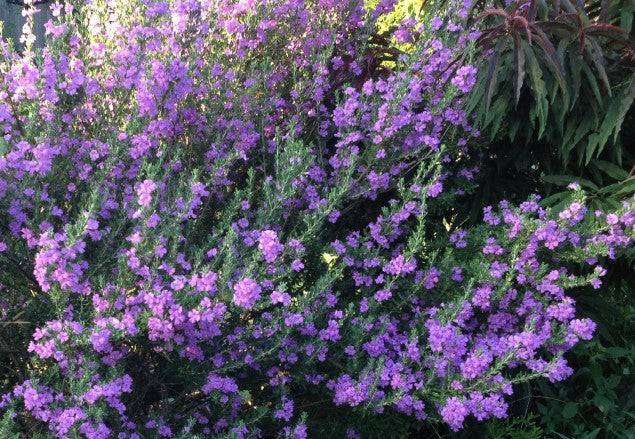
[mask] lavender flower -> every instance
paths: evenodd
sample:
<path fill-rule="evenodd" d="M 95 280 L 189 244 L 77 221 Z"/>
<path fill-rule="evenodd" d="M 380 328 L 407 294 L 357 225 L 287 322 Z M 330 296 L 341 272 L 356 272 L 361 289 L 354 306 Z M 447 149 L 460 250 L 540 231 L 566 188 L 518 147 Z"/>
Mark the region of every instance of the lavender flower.
<path fill-rule="evenodd" d="M 247 309 L 251 309 L 260 298 L 262 289 L 258 283 L 249 278 L 244 278 L 235 284 L 233 288 L 234 290 L 234 294 L 233 303 L 240 307 Z"/>

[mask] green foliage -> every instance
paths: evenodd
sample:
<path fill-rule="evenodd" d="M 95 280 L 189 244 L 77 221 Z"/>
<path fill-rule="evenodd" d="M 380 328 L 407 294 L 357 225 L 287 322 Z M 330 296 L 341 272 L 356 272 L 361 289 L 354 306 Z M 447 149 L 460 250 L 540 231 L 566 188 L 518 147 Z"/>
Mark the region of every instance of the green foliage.
<path fill-rule="evenodd" d="M 478 126 L 490 141 L 488 153 L 497 153 L 496 160 L 508 158 L 514 170 L 522 172 L 530 167 L 529 179 L 536 184 L 542 174 L 569 175 L 576 179 L 585 178 L 593 181 L 596 186 L 610 186 L 600 193 L 601 198 L 619 199 L 632 195 L 631 182 L 626 182 L 633 162 L 632 152 L 625 146 L 629 136 L 621 134 L 623 124 L 632 124 L 629 114 L 635 95 L 635 75 L 632 70 L 635 46 L 629 35 L 632 23 L 625 11 L 632 7 L 631 2 L 624 2 L 624 8 L 609 8 L 603 13 L 591 3 L 584 9 L 565 0 L 555 3 L 531 2 L 528 7 L 521 2 L 513 2 L 506 8 L 487 8 L 478 18 L 484 30 L 477 43 L 485 55 L 476 85 L 468 103 L 468 110 L 475 115 Z M 604 15 L 605 22 L 597 22 L 597 15 Z"/>
<path fill-rule="evenodd" d="M 495 421 L 488 424 L 486 435 L 486 439 L 539 439 L 544 437 L 544 431 L 537 423 L 536 416 L 531 414 L 526 417 L 520 418 L 514 418 L 503 421 Z"/>
<path fill-rule="evenodd" d="M 21 436 L 15 432 L 14 426 L 15 426 L 14 422 L 10 413 L 6 412 L 0 419 L 0 437 L 8 439 L 17 439 Z"/>
<path fill-rule="evenodd" d="M 596 160 L 592 162 L 589 167 L 592 171 L 599 171 L 605 174 L 616 172 L 612 175 L 618 175 L 617 171 L 620 171 L 619 175 L 625 174 L 624 179 L 618 179 L 610 176 L 599 176 L 600 181 L 605 181 L 607 182 L 618 181 L 601 187 L 590 180 L 569 175 L 546 175 L 542 177 L 542 180 L 549 185 L 560 187 L 576 182 L 580 184 L 589 194 L 590 206 L 596 209 L 611 208 L 619 206 L 621 200 L 631 197 L 635 192 L 635 177 L 629 176 L 626 172 L 609 162 Z M 552 207 L 557 211 L 561 210 L 571 198 L 565 190 L 552 195 L 543 201 L 543 204 Z"/>

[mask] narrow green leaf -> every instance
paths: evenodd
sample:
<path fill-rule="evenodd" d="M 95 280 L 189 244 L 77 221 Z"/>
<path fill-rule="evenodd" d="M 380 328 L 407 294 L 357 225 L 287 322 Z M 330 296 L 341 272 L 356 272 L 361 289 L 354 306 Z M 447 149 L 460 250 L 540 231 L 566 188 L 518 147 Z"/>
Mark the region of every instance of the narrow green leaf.
<path fill-rule="evenodd" d="M 588 114 L 584 114 L 582 119 L 576 128 L 575 133 L 571 141 L 572 146 L 577 145 L 587 134 L 595 129 L 594 122 L 593 118 Z"/>
<path fill-rule="evenodd" d="M 565 186 L 573 182 L 578 182 L 581 186 L 586 187 L 594 191 L 598 191 L 599 189 L 596 184 L 586 179 L 573 176 L 569 175 L 546 175 L 542 176 L 542 180 L 548 183 L 551 183 L 560 186 Z"/>
<path fill-rule="evenodd" d="M 507 130 L 508 134 L 508 138 L 509 138 L 511 142 L 515 142 L 516 136 L 520 127 L 520 119 L 516 118 L 509 122 Z"/>
<path fill-rule="evenodd" d="M 578 178 L 574 176 L 566 175 L 546 175 L 542 177 L 542 181 L 560 186 L 565 186 L 569 184 L 578 180 Z"/>
<path fill-rule="evenodd" d="M 599 156 L 612 134 L 614 143 L 616 141 L 624 119 L 633 102 L 635 95 L 635 74 L 631 80 L 630 84 L 623 95 L 618 95 L 608 103 L 606 113 L 597 132 L 589 136 L 589 143 L 587 147 L 586 161 L 587 165 L 593 155 Z"/>
<path fill-rule="evenodd" d="M 616 180 L 623 180 L 629 178 L 629 173 L 625 170 L 614 164 L 603 160 L 595 160 L 591 163 L 607 175 L 612 178 Z"/>
<path fill-rule="evenodd" d="M 633 20 L 635 13 L 635 3 L 632 1 L 625 1 L 622 5 L 620 20 L 620 26 L 626 33 L 630 34 L 631 32 Z"/>
<path fill-rule="evenodd" d="M 581 70 L 583 61 L 579 54 L 577 50 L 570 50 L 568 53 L 570 69 L 571 73 L 571 92 L 572 90 L 571 107 L 572 107 L 576 104 L 579 94 L 581 82 Z"/>
<path fill-rule="evenodd" d="M 473 113 L 479 105 L 479 104 L 483 102 L 483 99 L 485 91 L 484 81 L 479 78 L 470 94 L 468 102 L 466 106 L 466 113 L 469 115 L 473 114 Z"/>
<path fill-rule="evenodd" d="M 603 100 L 599 88 L 597 81 L 590 68 L 587 63 L 581 63 L 582 69 L 589 84 L 598 102 L 601 103 Z"/>
<path fill-rule="evenodd" d="M 631 177 L 629 179 L 603 187 L 598 191 L 598 194 L 608 194 L 611 196 L 613 196 L 624 188 L 628 188 L 632 183 L 635 183 L 635 178 Z"/>
<path fill-rule="evenodd" d="M 596 429 L 587 434 L 584 438 L 585 439 L 595 439 L 601 430 L 601 428 L 596 428 Z"/>
<path fill-rule="evenodd" d="M 609 97 L 612 96 L 612 92 L 610 82 L 608 76 L 604 67 L 604 59 L 602 54 L 602 50 L 598 44 L 594 39 L 588 38 L 587 41 L 591 44 L 585 45 L 585 50 L 588 55 L 591 59 L 595 68 L 601 79 L 604 85 L 605 90 Z"/>
<path fill-rule="evenodd" d="M 485 108 L 486 112 L 489 111 L 490 106 L 491 102 L 496 86 L 498 78 L 496 73 L 498 69 L 500 57 L 500 54 L 503 48 L 504 40 L 500 40 L 497 44 L 491 57 L 490 60 L 486 82 L 486 104 Z"/>
<path fill-rule="evenodd" d="M 612 196 L 613 198 L 629 197 L 635 194 L 635 177 L 631 177 L 623 182 L 623 187 L 617 190 Z"/>
<path fill-rule="evenodd" d="M 538 120 L 538 129 L 537 138 L 541 138 L 547 125 L 548 111 L 547 93 L 542 71 L 538 63 L 534 52 L 527 42 L 522 41 L 523 48 L 525 49 L 526 59 L 528 67 L 528 74 L 529 84 L 532 91 L 533 103 L 530 113 L 531 118 Z"/>
<path fill-rule="evenodd" d="M 623 41 L 627 41 L 628 35 L 620 27 L 605 23 L 596 23 L 586 27 L 584 30 L 587 35 L 600 36 L 608 38 L 612 40 Z"/>
<path fill-rule="evenodd" d="M 576 130 L 574 118 L 569 118 L 566 123 L 563 135 L 562 140 L 561 152 L 563 157 L 564 163 L 567 164 L 569 155 L 571 150 L 575 145 L 572 141 L 573 136 Z"/>
<path fill-rule="evenodd" d="M 541 201 L 541 205 L 546 207 L 551 206 L 560 201 L 564 198 L 568 196 L 570 196 L 571 192 L 569 191 L 565 191 L 561 192 L 558 192 L 550 196 L 545 198 Z"/>
<path fill-rule="evenodd" d="M 622 124 L 635 99 L 635 74 L 632 74 L 631 77 L 630 84 L 625 90 L 624 96 L 620 98 L 618 107 L 618 114 L 614 129 L 614 134 L 613 141 L 615 142 L 619 133 Z"/>
<path fill-rule="evenodd" d="M 516 31 L 513 35 L 514 39 L 515 63 L 515 99 L 516 105 L 518 104 L 523 83 L 524 83 L 525 71 L 525 52 L 522 46 L 519 34 Z"/>
<path fill-rule="evenodd" d="M 492 117 L 489 117 L 491 124 L 492 123 L 490 140 L 494 139 L 496 134 L 500 128 L 502 122 L 508 111 L 507 104 L 508 99 L 504 96 L 499 96 L 501 97 L 497 98 L 489 112 Z"/>
<path fill-rule="evenodd" d="M 561 61 L 558 57 L 556 50 L 546 34 L 537 26 L 532 26 L 531 29 L 535 32 L 534 39 L 543 50 L 547 64 L 557 80 L 563 92 L 566 93 L 566 83 Z"/>
<path fill-rule="evenodd" d="M 597 151 L 599 156 L 598 146 L 600 145 L 600 137 L 598 133 L 593 133 L 587 138 L 587 143 L 584 154 L 585 160 L 584 162 L 587 166 Z"/>

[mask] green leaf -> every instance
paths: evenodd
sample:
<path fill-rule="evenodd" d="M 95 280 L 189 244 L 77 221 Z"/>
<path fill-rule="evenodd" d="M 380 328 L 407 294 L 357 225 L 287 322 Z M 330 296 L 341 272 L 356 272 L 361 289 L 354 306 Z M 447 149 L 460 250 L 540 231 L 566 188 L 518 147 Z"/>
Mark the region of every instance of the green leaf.
<path fill-rule="evenodd" d="M 577 177 L 573 176 L 565 175 L 546 175 L 542 177 L 542 180 L 546 182 L 561 186 L 565 186 L 575 181 L 577 181 Z"/>
<path fill-rule="evenodd" d="M 584 438 L 585 439 L 595 439 L 601 430 L 601 428 L 596 428 L 596 429 L 587 434 Z"/>
<path fill-rule="evenodd" d="M 597 148 L 600 144 L 600 139 L 598 133 L 594 133 L 589 136 L 587 141 L 587 145 L 585 149 L 585 155 L 586 159 L 585 161 L 585 165 L 588 164 L 593 157 L 596 153 Z M 597 151 L 597 155 L 599 155 L 599 151 Z"/>
<path fill-rule="evenodd" d="M 569 162 L 570 151 L 572 150 L 575 145 L 571 140 L 575 132 L 575 121 L 570 117 L 566 124 L 563 135 L 562 139 L 561 150 L 562 158 L 565 165 Z"/>
<path fill-rule="evenodd" d="M 476 84 L 471 93 L 465 110 L 468 115 L 472 115 L 475 110 L 483 101 L 485 90 L 485 82 L 482 77 L 482 74 L 479 74 L 480 77 Z"/>
<path fill-rule="evenodd" d="M 635 178 L 630 178 L 620 183 L 623 185 L 622 186 L 622 187 L 615 192 L 615 193 L 611 195 L 616 198 L 627 196 L 629 196 L 635 193 Z"/>
<path fill-rule="evenodd" d="M 511 142 L 514 142 L 519 129 L 521 124 L 520 120 L 516 118 L 509 122 L 507 128 L 508 136 Z"/>
<path fill-rule="evenodd" d="M 595 405 L 601 412 L 605 413 L 614 407 L 614 403 L 603 395 L 601 394 L 597 394 L 593 399 L 593 401 Z"/>
<path fill-rule="evenodd" d="M 618 134 L 625 117 L 632 105 L 635 98 L 635 74 L 631 76 L 630 85 L 626 88 L 624 94 L 619 101 L 619 105 L 616 105 L 618 112 L 617 120 L 614 127 L 614 137 L 613 141 L 616 142 Z"/>
<path fill-rule="evenodd" d="M 562 199 L 570 195 L 572 193 L 569 191 L 562 191 L 545 198 L 541 201 L 541 205 L 544 206 L 551 206 L 558 202 L 562 201 Z"/>
<path fill-rule="evenodd" d="M 590 68 L 584 61 L 581 64 L 582 69 L 594 95 L 595 95 L 597 101 L 601 103 L 602 101 L 602 97 L 597 81 Z"/>
<path fill-rule="evenodd" d="M 624 181 L 623 181 L 621 182 L 620 182 L 605 186 L 601 188 L 598 192 L 598 194 L 602 195 L 603 194 L 613 194 L 620 190 L 620 189 L 624 187 Z"/>
<path fill-rule="evenodd" d="M 539 124 L 537 138 L 541 138 L 547 125 L 548 109 L 547 93 L 542 71 L 538 63 L 533 50 L 525 41 L 521 41 L 525 50 L 527 64 L 528 64 L 529 81 L 530 87 L 533 93 L 533 98 L 534 104 L 531 109 L 530 114 L 533 113 L 533 116 L 537 119 Z"/>
<path fill-rule="evenodd" d="M 514 39 L 515 65 L 515 99 L 516 105 L 518 104 L 520 97 L 522 86 L 524 82 L 525 72 L 525 52 L 522 46 L 519 34 L 515 31 L 513 35 Z"/>
<path fill-rule="evenodd" d="M 572 91 L 571 108 L 576 104 L 579 94 L 581 82 L 581 73 L 582 65 L 583 61 L 577 50 L 570 50 L 568 54 L 571 73 L 571 87 Z"/>
<path fill-rule="evenodd" d="M 496 134 L 500 128 L 503 119 L 507 114 L 507 98 L 504 96 L 499 96 L 494 103 L 491 108 L 486 119 L 486 126 L 492 124 L 491 131 L 490 140 L 494 139 Z"/>
<path fill-rule="evenodd" d="M 630 34 L 632 27 L 633 19 L 635 11 L 634 9 L 635 3 L 631 1 L 627 1 L 622 4 L 622 7 L 620 21 L 620 26 L 626 33 Z"/>
<path fill-rule="evenodd" d="M 610 357 L 615 359 L 623 357 L 624 357 L 630 352 L 626 349 L 621 347 L 607 347 L 606 350 Z"/>
<path fill-rule="evenodd" d="M 610 177 L 616 180 L 624 180 L 629 177 L 629 173 L 625 170 L 614 164 L 607 161 L 601 160 L 594 160 L 592 163 L 603 172 Z"/>
<path fill-rule="evenodd" d="M 594 66 L 600 77 L 605 87 L 605 91 L 609 97 L 612 96 L 612 92 L 610 82 L 607 75 L 606 71 L 604 67 L 604 58 L 602 54 L 602 50 L 596 41 L 592 39 L 587 39 L 590 43 L 590 45 L 585 46 L 585 50 L 592 61 Z"/>
<path fill-rule="evenodd" d="M 503 49 L 504 40 L 500 40 L 495 48 L 493 53 L 490 59 L 487 76 L 486 83 L 486 97 L 485 108 L 486 112 L 489 111 L 490 106 L 491 102 L 496 86 L 497 80 L 497 71 L 499 66 L 500 54 Z"/>
<path fill-rule="evenodd" d="M 574 417 L 577 414 L 578 410 L 578 404 L 573 402 L 569 402 L 564 405 L 564 406 L 562 410 L 562 416 L 566 419 L 570 419 Z"/>
<path fill-rule="evenodd" d="M 546 175 L 542 177 L 543 181 L 554 184 L 560 186 L 565 186 L 569 184 L 574 182 L 578 182 L 581 186 L 586 187 L 594 191 L 598 191 L 599 189 L 596 184 L 586 179 L 568 175 Z"/>
<path fill-rule="evenodd" d="M 537 26 L 531 26 L 531 29 L 535 32 L 534 39 L 539 46 L 543 49 L 544 58 L 547 62 L 547 65 L 554 75 L 560 86 L 563 93 L 567 93 L 566 87 L 566 83 L 562 66 L 562 64 L 558 56 L 555 48 L 547 35 Z"/>
<path fill-rule="evenodd" d="M 613 133 L 613 142 L 616 142 L 623 121 L 635 98 L 635 75 L 633 75 L 629 85 L 622 95 L 618 95 L 607 104 L 608 108 L 604 117 L 598 131 L 589 136 L 589 140 L 586 150 L 586 163 L 589 163 L 593 155 L 599 155 Z"/>

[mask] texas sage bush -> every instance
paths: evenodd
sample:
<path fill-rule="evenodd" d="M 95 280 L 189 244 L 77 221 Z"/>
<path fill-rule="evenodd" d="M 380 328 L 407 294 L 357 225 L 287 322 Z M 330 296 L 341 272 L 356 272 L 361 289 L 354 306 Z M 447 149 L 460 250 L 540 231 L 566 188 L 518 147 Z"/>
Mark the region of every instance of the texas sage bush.
<path fill-rule="evenodd" d="M 635 211 L 629 201 L 610 212 L 588 210 L 580 185 L 571 184 L 573 203 L 557 214 L 541 206 L 538 194 L 516 206 L 506 202 L 485 208 L 480 225 L 465 227 L 454 221 L 456 209 L 476 186 L 480 154 L 469 146 L 479 135 L 462 108 L 478 74 L 471 59 L 478 32 L 465 25 L 471 5 L 463 1 L 447 5 L 425 19 L 406 18 L 388 32 L 377 33 L 377 22 L 395 6 L 386 0 L 367 10 L 360 0 L 95 0 L 55 3 L 44 50 L 33 50 L 30 9 L 20 51 L 4 40 L 0 48 L 0 118 L 4 136 L 0 148 L 1 368 L 0 431 L 3 437 L 118 438 L 165 437 L 368 437 L 384 434 L 403 436 L 424 423 L 440 422 L 458 431 L 468 419 L 504 418 L 515 385 L 541 376 L 557 382 L 572 374 L 563 353 L 594 334 L 595 322 L 576 316 L 576 305 L 566 291 L 589 284 L 599 290 L 606 265 L 634 240 Z"/>

